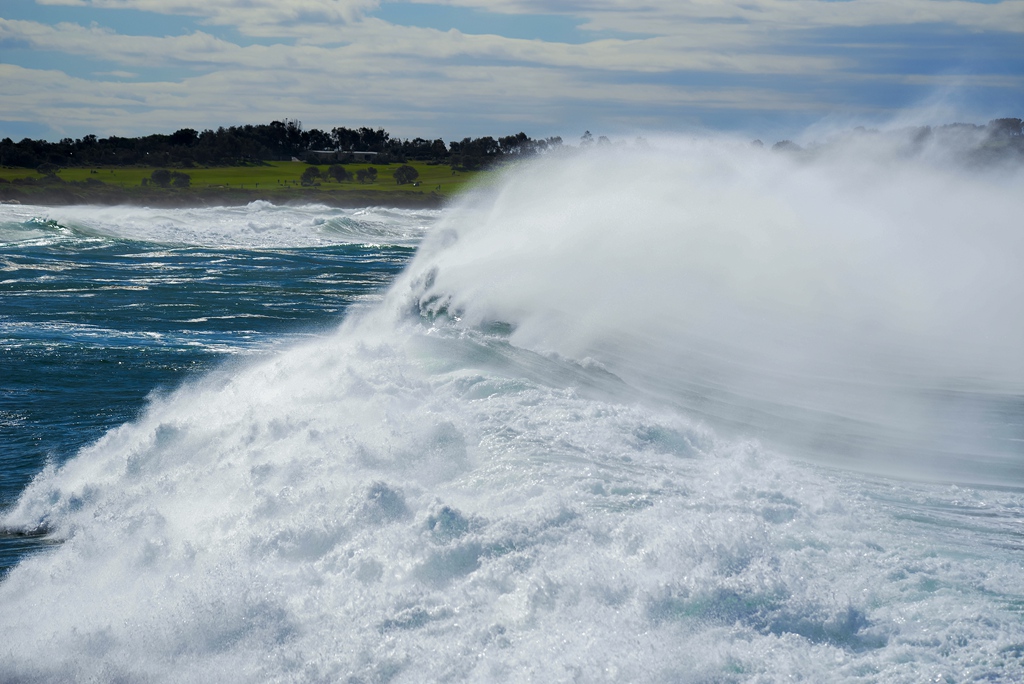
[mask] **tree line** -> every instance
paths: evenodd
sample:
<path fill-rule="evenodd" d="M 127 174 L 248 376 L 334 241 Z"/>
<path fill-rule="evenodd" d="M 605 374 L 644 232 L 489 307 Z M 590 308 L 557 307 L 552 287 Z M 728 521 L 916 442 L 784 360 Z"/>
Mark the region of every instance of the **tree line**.
<path fill-rule="evenodd" d="M 0 166 L 38 168 L 47 164 L 55 167 L 124 166 L 136 165 L 187 168 L 198 166 L 231 166 L 298 159 L 312 163 L 356 161 L 353 152 L 375 152 L 374 162 L 381 164 L 415 161 L 450 165 L 453 169 L 466 170 L 485 168 L 501 160 L 533 155 L 562 145 L 561 137 L 534 140 L 523 133 L 501 137 L 466 138 L 446 144 L 442 139 L 403 139 L 394 137 L 382 128 L 332 128 L 329 132 L 315 128 L 304 130 L 300 121 L 286 120 L 263 125 L 247 125 L 199 131 L 186 127 L 168 135 L 156 134 L 133 138 L 114 136 L 102 138 L 89 134 L 79 139 L 65 138 L 56 142 L 26 138 L 17 143 L 7 137 L 0 142 Z"/>
<path fill-rule="evenodd" d="M 17 143 L 7 137 L 0 142 L 0 166 L 34 168 L 45 174 L 55 173 L 59 168 L 136 165 L 169 168 L 189 168 L 197 166 L 233 166 L 297 159 L 314 164 L 340 164 L 357 161 L 355 152 L 373 152 L 373 163 L 386 164 L 413 161 L 448 165 L 457 170 L 478 170 L 512 159 L 536 155 L 563 146 L 561 137 L 534 139 L 522 133 L 500 137 L 465 138 L 447 143 L 442 139 L 403 139 L 394 137 L 382 128 L 332 128 L 329 132 L 316 128 L 304 130 L 300 121 L 286 119 L 268 124 L 235 126 L 202 132 L 186 127 L 168 135 L 156 134 L 134 138 L 85 136 L 79 139 L 65 138 L 57 142 L 25 138 Z M 933 137 L 968 136 L 977 141 L 977 149 L 970 153 L 982 160 L 1014 154 L 1024 154 L 1024 122 L 1017 117 L 991 120 L 987 125 L 959 124 L 913 129 L 913 141 L 921 144 Z M 604 135 L 597 140 L 587 131 L 580 139 L 580 148 L 611 143 Z M 779 141 L 772 149 L 791 151 L 800 147 L 790 141 Z M 398 183 L 411 182 L 404 178 L 396 178 Z"/>

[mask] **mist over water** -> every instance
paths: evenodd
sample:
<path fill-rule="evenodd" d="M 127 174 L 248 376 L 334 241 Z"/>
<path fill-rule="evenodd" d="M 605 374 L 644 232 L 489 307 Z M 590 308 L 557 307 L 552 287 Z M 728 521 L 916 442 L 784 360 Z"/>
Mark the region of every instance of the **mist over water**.
<path fill-rule="evenodd" d="M 1024 568 L 1021 564 L 1024 283 L 1020 168 L 968 168 L 940 147 L 907 154 L 892 145 L 846 142 L 812 154 L 779 154 L 728 140 L 658 141 L 650 150 L 614 148 L 522 165 L 433 220 L 414 258 L 378 301 L 351 308 L 336 329 L 246 363 L 216 369 L 152 400 L 141 415 L 40 474 L 0 520 L 6 533 L 45 532 L 59 544 L 22 560 L 0 583 L 0 680 L 371 682 L 462 681 L 1016 681 L 1024 677 Z M 100 224 L 99 234 L 245 250 L 264 239 L 283 249 L 294 226 L 298 248 L 315 248 L 322 234 L 316 209 L 208 209 L 200 218 L 136 211 L 81 218 L 73 207 L 60 221 Z M 331 217 L 344 241 L 419 233 L 417 219 L 375 211 L 373 219 Z"/>
<path fill-rule="evenodd" d="M 455 312 L 465 326 L 500 320 L 513 326 L 512 342 L 521 347 L 601 362 L 632 386 L 710 421 L 825 462 L 923 477 L 1022 482 L 1024 367 L 1024 296 L 1021 167 L 969 168 L 931 148 L 913 157 L 869 141 L 840 144 L 811 155 L 776 153 L 729 141 L 663 144 L 658 151 L 610 150 L 515 174 L 480 206 L 465 207 L 429 238 L 406 278 L 425 284 L 416 305 L 427 313 Z"/>

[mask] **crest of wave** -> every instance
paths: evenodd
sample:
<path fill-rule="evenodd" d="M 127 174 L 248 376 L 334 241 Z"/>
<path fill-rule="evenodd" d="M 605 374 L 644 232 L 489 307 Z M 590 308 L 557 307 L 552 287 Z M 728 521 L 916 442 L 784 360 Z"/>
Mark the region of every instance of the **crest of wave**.
<path fill-rule="evenodd" d="M 775 152 L 732 141 L 661 141 L 658 150 L 607 149 L 515 172 L 478 204 L 465 206 L 430 236 L 406 276 L 413 284 L 417 310 L 455 315 L 465 326 L 498 320 L 511 325 L 516 346 L 601 362 L 631 385 L 723 428 L 756 434 L 811 458 L 920 476 L 1003 478 L 1017 470 L 1024 430 L 1019 419 L 1024 388 L 1024 274 L 1024 234 L 1018 222 L 1024 206 L 1022 163 L 969 164 L 979 141 L 951 133 L 924 141 L 913 131 L 904 134 L 850 136 L 816 149 Z M 979 461 L 993 470 L 976 472 Z"/>

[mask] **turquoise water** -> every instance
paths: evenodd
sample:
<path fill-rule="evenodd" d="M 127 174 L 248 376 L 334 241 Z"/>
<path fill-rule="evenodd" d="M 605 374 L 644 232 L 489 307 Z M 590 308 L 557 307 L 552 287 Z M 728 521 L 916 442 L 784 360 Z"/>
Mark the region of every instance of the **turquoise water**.
<path fill-rule="evenodd" d="M 610 149 L 512 171 L 443 213 L 264 206 L 184 210 L 0 207 L 0 298 L 4 579 L 0 584 L 0 681 L 291 682 L 781 682 L 1024 681 L 1024 296 L 1021 173 L 1009 168 L 992 174 L 868 149 L 809 161 L 717 141 L 663 152 Z"/>

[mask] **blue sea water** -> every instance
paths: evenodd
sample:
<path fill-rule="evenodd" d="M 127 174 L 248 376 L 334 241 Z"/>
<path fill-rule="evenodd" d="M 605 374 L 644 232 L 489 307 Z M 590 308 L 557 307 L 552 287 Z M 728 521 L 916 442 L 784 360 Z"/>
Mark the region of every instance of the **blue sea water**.
<path fill-rule="evenodd" d="M 0 474 L 3 478 L 0 681 L 416 682 L 421 681 L 775 682 L 780 681 L 1020 681 L 1024 676 L 1024 382 L 1019 169 L 992 174 L 860 148 L 810 162 L 719 141 L 663 151 L 601 150 L 513 171 L 440 213 L 270 206 L 181 210 L 0 207 Z"/>
<path fill-rule="evenodd" d="M 376 297 L 411 257 L 421 232 L 436 218 L 429 212 L 339 212 L 324 208 L 289 210 L 258 203 L 237 210 L 164 212 L 129 209 L 4 207 L 0 219 L 0 445 L 0 507 L 11 507 L 27 484 L 48 463 L 61 463 L 111 429 L 136 417 L 152 395 L 172 390 L 187 379 L 224 364 L 234 357 L 251 357 L 331 328 L 351 305 Z M 6 571 L 23 555 L 46 543 L 45 538 L 0 535 L 0 571 Z M 307 227 L 307 235 L 281 242 L 281 220 Z M 220 223 L 224 232 L 199 235 L 211 221 Z"/>

